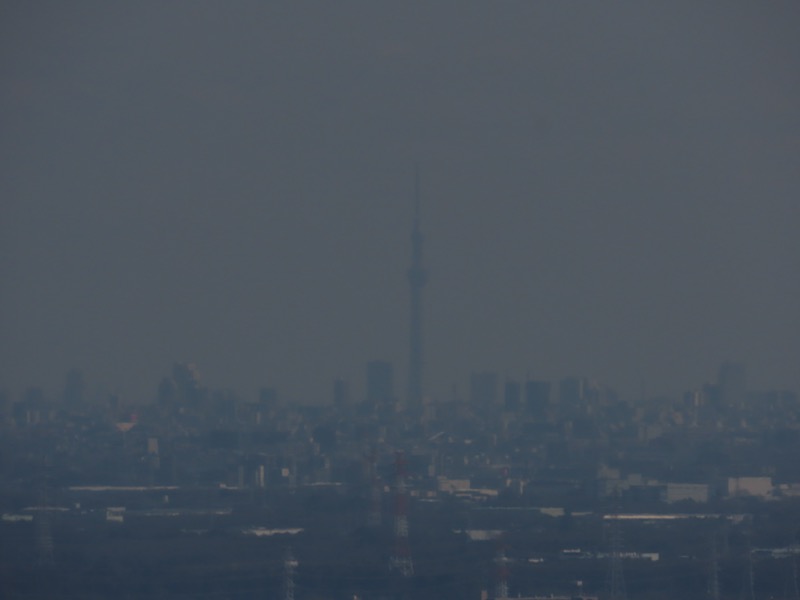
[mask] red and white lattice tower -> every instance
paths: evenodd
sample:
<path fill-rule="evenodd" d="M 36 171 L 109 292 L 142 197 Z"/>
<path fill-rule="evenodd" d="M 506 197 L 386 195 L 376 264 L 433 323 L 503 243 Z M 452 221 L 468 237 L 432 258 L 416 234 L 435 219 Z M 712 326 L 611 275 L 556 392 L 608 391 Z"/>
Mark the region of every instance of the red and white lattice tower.
<path fill-rule="evenodd" d="M 509 598 L 509 590 L 508 586 L 509 570 L 508 564 L 509 560 L 506 555 L 505 545 L 501 543 L 498 548 L 497 554 L 494 560 L 495 568 L 495 587 L 494 596 L 495 600 L 504 599 Z"/>
<path fill-rule="evenodd" d="M 413 577 L 414 571 L 409 542 L 408 503 L 406 485 L 406 460 L 402 451 L 397 451 L 395 457 L 395 473 L 396 477 L 395 490 L 395 504 L 394 521 L 395 547 L 390 562 L 391 569 L 397 571 L 404 577 Z"/>
<path fill-rule="evenodd" d="M 284 576 L 283 587 L 284 589 L 283 600 L 294 600 L 295 596 L 295 582 L 294 580 L 295 572 L 298 566 L 298 561 L 295 559 L 291 549 L 287 548 L 284 558 Z"/>

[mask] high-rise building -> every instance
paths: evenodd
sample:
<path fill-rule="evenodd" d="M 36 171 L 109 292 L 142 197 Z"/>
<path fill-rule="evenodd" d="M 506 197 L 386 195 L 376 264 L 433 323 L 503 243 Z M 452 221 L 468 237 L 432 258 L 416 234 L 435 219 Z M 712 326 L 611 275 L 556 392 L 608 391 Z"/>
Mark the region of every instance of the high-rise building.
<path fill-rule="evenodd" d="M 415 206 L 411 237 L 412 247 L 411 265 L 408 271 L 408 278 L 410 294 L 409 351 L 407 400 L 409 412 L 419 415 L 422 410 L 423 384 L 423 337 L 422 314 L 422 290 L 427 282 L 427 271 L 423 268 L 422 255 L 423 236 L 420 229 L 420 197 L 419 174 L 416 170 L 415 177 Z"/>

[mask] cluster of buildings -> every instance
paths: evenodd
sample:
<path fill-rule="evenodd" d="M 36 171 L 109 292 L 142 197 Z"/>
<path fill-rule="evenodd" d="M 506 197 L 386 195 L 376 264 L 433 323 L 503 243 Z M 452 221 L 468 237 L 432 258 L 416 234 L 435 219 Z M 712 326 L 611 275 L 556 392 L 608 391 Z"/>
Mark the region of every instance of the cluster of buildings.
<path fill-rule="evenodd" d="M 58 399 L 31 387 L 19 399 L 0 393 L 0 539 L 13 540 L 0 548 L 0 565 L 14 565 L 2 591 L 8 597 L 46 597 L 37 586 L 53 580 L 76 596 L 183 597 L 213 592 L 226 597 L 264 597 L 265 591 L 286 598 L 437 598 L 576 597 L 624 598 L 623 571 L 633 569 L 632 587 L 641 598 L 724 597 L 741 588 L 740 572 L 748 573 L 749 598 L 776 593 L 757 572 L 784 572 L 796 559 L 800 530 L 800 404 L 794 391 L 750 391 L 743 364 L 723 363 L 715 380 L 675 398 L 622 398 L 606 385 L 580 376 L 555 381 L 506 379 L 493 372 L 472 372 L 466 397 L 430 400 L 423 394 L 421 293 L 426 282 L 417 209 L 412 232 L 411 311 L 408 389 L 398 394 L 392 364 L 380 360 L 366 363 L 364 397 L 353 397 L 348 381 L 334 380 L 330 402 L 314 405 L 284 403 L 275 388 L 263 388 L 251 399 L 203 386 L 196 366 L 178 363 L 160 382 L 151 402 L 126 406 L 118 397 L 90 398 L 81 372 L 70 370 Z M 670 590 L 648 582 L 671 577 L 683 573 Z M 41 578 L 41 568 L 61 576 Z"/>
<path fill-rule="evenodd" d="M 48 456 L 50 461 L 69 460 L 69 484 L 267 486 L 354 482 L 354 463 L 362 463 L 367 455 L 389 460 L 395 450 L 403 450 L 410 458 L 416 493 L 424 495 L 446 492 L 490 497 L 518 495 L 555 496 L 569 491 L 573 503 L 593 501 L 617 493 L 636 501 L 702 502 L 745 495 L 772 500 L 797 495 L 800 468 L 785 450 L 795 447 L 800 430 L 797 395 L 789 391 L 749 392 L 741 365 L 726 363 L 720 368 L 718 380 L 674 399 L 622 400 L 609 388 L 584 378 L 566 378 L 558 382 L 502 380 L 493 372 L 472 373 L 468 396 L 414 407 L 397 401 L 391 364 L 375 360 L 366 365 L 364 398 L 354 401 L 344 380 L 334 381 L 331 404 L 294 407 L 280 402 L 276 389 L 263 388 L 255 400 L 243 400 L 230 393 L 203 388 L 196 367 L 178 363 L 159 385 L 153 403 L 123 407 L 113 395 L 101 402 L 88 401 L 71 371 L 62 398 L 48 399 L 35 390 L 18 399 L 0 398 L 0 426 L 16 466 L 24 456 Z"/>
<path fill-rule="evenodd" d="M 245 400 L 203 387 L 196 367 L 179 363 L 161 382 L 151 403 L 124 407 L 112 397 L 100 402 L 87 400 L 78 376 L 71 372 L 63 397 L 54 401 L 33 393 L 1 403 L 0 526 L 18 531 L 28 523 L 32 556 L 59 556 L 58 536 L 39 533 L 44 512 L 61 522 L 118 524 L 172 516 L 193 521 L 213 517 L 219 522 L 237 523 L 241 531 L 267 531 L 269 539 L 296 537 L 296 555 L 303 557 L 302 535 L 311 535 L 329 519 L 346 521 L 351 531 L 374 528 L 389 536 L 380 544 L 392 556 L 394 521 L 405 518 L 408 553 L 413 554 L 416 519 L 442 519 L 436 511 L 454 509 L 472 516 L 449 529 L 474 544 L 490 544 L 515 524 L 521 511 L 533 511 L 552 528 L 573 528 L 614 515 L 639 523 L 670 518 L 707 518 L 745 528 L 750 513 L 800 505 L 800 418 L 800 403 L 793 392 L 749 392 L 742 366 L 723 364 L 717 381 L 675 399 L 622 400 L 609 388 L 583 378 L 568 378 L 559 382 L 502 380 L 492 372 L 473 373 L 467 398 L 412 406 L 396 401 L 391 364 L 377 361 L 366 365 L 366 395 L 354 402 L 344 381 L 334 381 L 332 402 L 318 407 L 282 404 L 276 389 L 262 389 L 256 399 Z M 517 540 L 517 560 L 527 569 L 541 568 L 547 553 L 534 542 Z M 800 531 L 800 517 L 778 531 L 763 531 L 762 547 L 792 546 L 792 531 Z M 635 556 L 667 560 L 671 554 L 647 544 L 620 550 L 619 559 L 631 562 Z M 334 506 L 321 515 L 299 512 L 291 504 L 305 497 L 327 498 Z M 595 549 L 580 554 L 600 562 L 611 554 L 597 539 Z M 398 488 L 404 490 L 403 515 L 396 514 Z M 402 482 L 398 481 L 397 456 L 403 456 Z M 566 539 L 558 550 L 562 563 L 568 546 Z M 597 583 L 586 592 L 602 592 Z"/>

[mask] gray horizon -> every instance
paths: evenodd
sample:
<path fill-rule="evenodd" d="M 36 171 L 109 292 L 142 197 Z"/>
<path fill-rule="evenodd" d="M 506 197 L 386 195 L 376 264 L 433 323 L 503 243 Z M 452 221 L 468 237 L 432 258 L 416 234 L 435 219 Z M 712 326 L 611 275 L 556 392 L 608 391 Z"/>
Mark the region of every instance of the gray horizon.
<path fill-rule="evenodd" d="M 70 368 L 81 368 L 93 389 L 117 392 L 128 402 L 148 402 L 174 362 L 195 362 L 206 384 L 252 397 L 260 386 L 275 386 L 290 402 L 330 402 L 334 377 L 347 378 L 359 400 L 367 361 L 381 358 L 394 363 L 397 394 L 403 394 L 408 347 L 410 239 L 416 163 L 421 169 L 424 259 L 430 280 L 424 292 L 425 393 L 436 401 L 465 393 L 470 371 L 491 370 L 516 379 L 585 376 L 604 382 L 628 397 L 679 393 L 713 379 L 725 359 L 746 363 L 750 388 L 800 389 L 800 292 L 798 238 L 800 186 L 800 3 L 645 3 L 427 3 L 73 3 L 13 1 L 0 6 L 0 198 L 0 387 L 16 395 L 31 384 L 57 395 Z"/>

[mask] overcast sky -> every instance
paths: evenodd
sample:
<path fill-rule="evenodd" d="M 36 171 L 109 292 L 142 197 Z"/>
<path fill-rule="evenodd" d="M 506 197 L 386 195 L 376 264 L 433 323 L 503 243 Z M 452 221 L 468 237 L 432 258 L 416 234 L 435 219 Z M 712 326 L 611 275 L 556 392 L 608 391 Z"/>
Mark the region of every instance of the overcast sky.
<path fill-rule="evenodd" d="M 334 376 L 347 377 L 360 397 L 365 361 L 381 357 L 395 363 L 398 393 L 405 388 L 413 164 L 420 164 L 428 287 L 424 290 L 427 394 L 448 399 L 453 383 L 463 392 L 470 370 L 491 370 L 521 379 L 587 375 L 627 393 L 678 393 L 714 378 L 718 364 L 726 358 L 746 362 L 751 387 L 800 388 L 800 35 L 800 4 L 795 1 L 543 2 L 34 2 L 5 0 L 0 7 L 0 279 L 0 385 L 15 395 L 32 383 L 55 395 L 69 368 L 80 367 L 93 388 L 118 391 L 128 401 L 148 401 L 174 361 L 196 362 L 206 384 L 252 397 L 260 384 L 276 385 L 286 399 L 328 401 Z"/>

